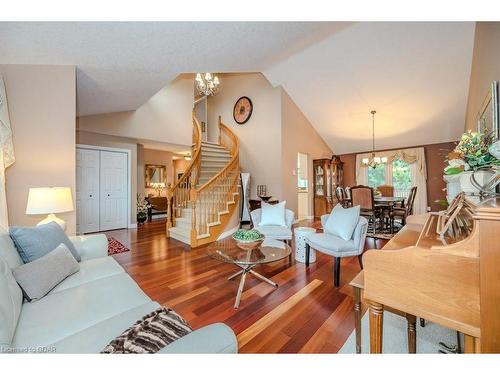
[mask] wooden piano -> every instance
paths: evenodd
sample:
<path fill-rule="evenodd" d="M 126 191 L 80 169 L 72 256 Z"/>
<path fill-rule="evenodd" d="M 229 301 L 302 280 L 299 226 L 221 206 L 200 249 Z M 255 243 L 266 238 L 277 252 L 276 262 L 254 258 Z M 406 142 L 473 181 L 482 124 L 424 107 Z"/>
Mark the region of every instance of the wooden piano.
<path fill-rule="evenodd" d="M 369 303 L 370 331 L 370 349 L 372 353 L 381 353 L 383 341 L 382 332 L 384 307 L 401 311 L 410 315 L 422 318 L 463 333 L 465 337 L 465 353 L 500 353 L 500 198 L 489 198 L 475 202 L 466 198 L 459 203 L 453 202 L 446 215 L 431 215 L 423 225 L 407 225 L 381 250 L 369 250 L 363 255 L 364 271 L 364 299 Z"/>

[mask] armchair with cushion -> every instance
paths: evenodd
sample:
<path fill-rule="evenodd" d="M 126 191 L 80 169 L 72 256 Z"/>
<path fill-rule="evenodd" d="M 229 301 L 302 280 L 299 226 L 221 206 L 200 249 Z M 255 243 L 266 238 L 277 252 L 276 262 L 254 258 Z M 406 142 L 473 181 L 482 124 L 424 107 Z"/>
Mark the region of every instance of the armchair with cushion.
<path fill-rule="evenodd" d="M 361 256 L 363 252 L 368 228 L 368 220 L 362 216 L 360 216 L 351 238 L 349 242 L 335 235 L 328 233 L 314 233 L 309 235 L 306 239 L 306 266 L 309 266 L 309 256 L 311 247 L 316 250 L 325 254 L 335 257 L 334 270 L 334 283 L 335 287 L 338 287 L 340 283 L 340 262 L 342 257 L 357 256 L 361 268 L 363 268 Z M 324 229 L 325 225 L 330 215 L 326 214 L 321 216 L 321 222 Z"/>
<path fill-rule="evenodd" d="M 255 229 L 266 236 L 266 238 L 285 241 L 288 243 L 292 240 L 293 233 L 292 232 L 292 226 L 294 219 L 294 212 L 288 209 L 285 210 L 285 220 L 286 226 L 268 225 L 260 225 L 261 219 L 261 215 L 262 209 L 256 209 L 251 212 L 252 223 L 253 223 Z"/>

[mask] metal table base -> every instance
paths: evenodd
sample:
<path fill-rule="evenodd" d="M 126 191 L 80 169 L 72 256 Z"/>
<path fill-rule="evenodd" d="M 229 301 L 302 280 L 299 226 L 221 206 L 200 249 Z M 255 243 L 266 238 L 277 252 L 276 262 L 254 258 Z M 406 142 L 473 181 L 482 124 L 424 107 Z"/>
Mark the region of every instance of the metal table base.
<path fill-rule="evenodd" d="M 249 265 L 245 266 L 238 264 L 237 265 L 242 268 L 242 269 L 229 277 L 228 280 L 230 280 L 242 274 L 240 281 L 237 294 L 236 299 L 234 306 L 235 310 L 239 308 L 241 297 L 243 290 L 247 274 L 249 273 L 262 280 L 275 287 L 278 287 L 278 284 L 262 275 L 252 269 L 257 265 Z"/>

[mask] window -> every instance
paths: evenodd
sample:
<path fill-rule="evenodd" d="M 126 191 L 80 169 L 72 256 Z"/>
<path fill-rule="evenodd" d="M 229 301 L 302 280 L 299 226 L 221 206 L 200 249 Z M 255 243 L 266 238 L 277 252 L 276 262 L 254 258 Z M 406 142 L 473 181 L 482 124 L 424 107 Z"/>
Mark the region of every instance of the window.
<path fill-rule="evenodd" d="M 368 167 L 368 186 L 373 187 L 371 188 L 376 188 L 381 185 L 385 184 L 385 172 L 386 167 L 385 164 L 380 164 L 375 167 L 376 168 Z"/>
<path fill-rule="evenodd" d="M 389 184 L 394 186 L 394 196 L 399 197 L 408 197 L 410 190 L 412 186 L 410 165 L 399 159 L 397 159 L 392 162 L 392 168 L 387 168 L 387 164 L 380 164 L 373 168 L 368 166 L 368 186 L 375 188 L 381 185 Z M 392 183 L 390 178 L 386 178 L 386 173 L 392 173 Z"/>
<path fill-rule="evenodd" d="M 392 177 L 394 189 L 394 195 L 397 197 L 408 197 L 412 185 L 411 178 L 411 173 L 409 164 L 399 159 L 395 159 L 392 164 Z"/>

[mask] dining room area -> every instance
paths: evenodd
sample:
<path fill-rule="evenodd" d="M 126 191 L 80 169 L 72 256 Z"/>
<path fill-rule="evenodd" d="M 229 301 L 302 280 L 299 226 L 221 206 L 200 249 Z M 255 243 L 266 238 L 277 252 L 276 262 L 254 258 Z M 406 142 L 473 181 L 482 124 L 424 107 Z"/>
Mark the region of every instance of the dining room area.
<path fill-rule="evenodd" d="M 318 218 L 330 212 L 338 204 L 345 208 L 356 206 L 360 206 L 360 214 L 368 220 L 369 226 L 367 236 L 376 239 L 390 239 L 406 224 L 408 216 L 425 214 L 430 211 L 439 211 L 446 208 L 446 184 L 443 178 L 443 168 L 447 155 L 455 145 L 451 142 L 414 147 L 373 152 L 334 155 L 330 158 L 313 160 L 313 193 L 314 216 Z"/>

